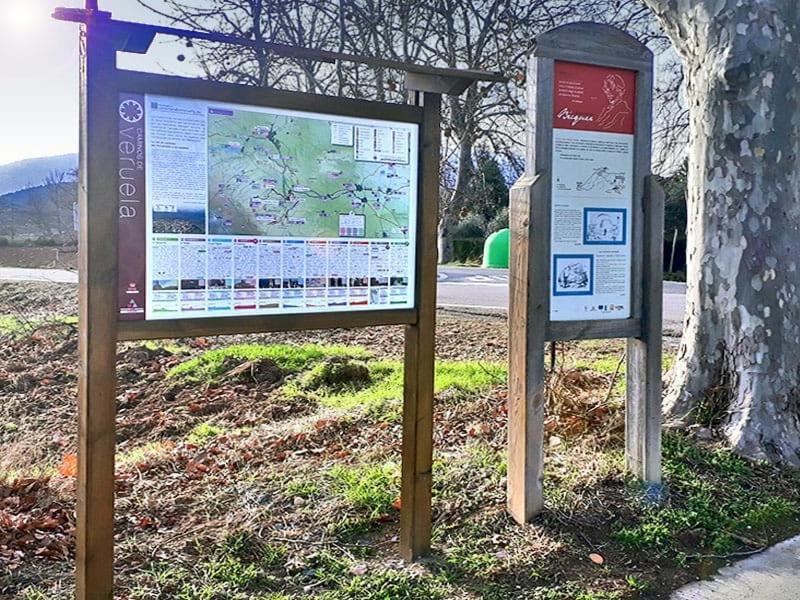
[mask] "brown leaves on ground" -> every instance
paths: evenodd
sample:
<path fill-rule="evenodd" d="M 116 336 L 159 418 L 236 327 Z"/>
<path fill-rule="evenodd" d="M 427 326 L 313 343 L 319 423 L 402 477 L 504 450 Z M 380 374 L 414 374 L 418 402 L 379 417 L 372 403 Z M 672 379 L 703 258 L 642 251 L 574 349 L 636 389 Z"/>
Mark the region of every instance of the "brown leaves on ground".
<path fill-rule="evenodd" d="M 611 391 L 619 375 L 618 373 L 609 376 L 586 370 L 573 368 L 558 370 L 547 377 L 547 403 L 545 429 L 548 433 L 557 433 L 570 437 L 574 437 L 590 433 L 600 438 L 618 437 L 624 429 L 624 417 L 617 400 L 611 397 Z"/>
<path fill-rule="evenodd" d="M 0 483 L 0 564 L 4 564 L 11 570 L 17 569 L 25 562 L 37 557 L 56 559 L 67 558 L 71 553 L 73 545 L 73 524 L 70 510 L 63 504 L 54 500 L 48 486 L 48 478 L 20 479 L 9 483 Z"/>

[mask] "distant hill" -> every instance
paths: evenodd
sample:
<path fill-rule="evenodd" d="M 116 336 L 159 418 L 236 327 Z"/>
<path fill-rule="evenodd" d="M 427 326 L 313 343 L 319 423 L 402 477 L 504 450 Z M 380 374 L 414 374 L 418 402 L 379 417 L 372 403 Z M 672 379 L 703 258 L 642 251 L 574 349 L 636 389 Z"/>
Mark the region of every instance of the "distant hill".
<path fill-rule="evenodd" d="M 6 243 L 19 243 L 45 239 L 66 241 L 75 237 L 73 218 L 73 204 L 77 199 L 77 182 L 71 181 L 47 185 L 41 185 L 0 195 L 0 240 Z"/>
<path fill-rule="evenodd" d="M 27 188 L 41 186 L 48 175 L 52 172 L 68 172 L 78 167 L 78 154 L 66 154 L 57 156 L 33 158 L 6 164 L 0 166 L 0 196 L 6 194 Z"/>

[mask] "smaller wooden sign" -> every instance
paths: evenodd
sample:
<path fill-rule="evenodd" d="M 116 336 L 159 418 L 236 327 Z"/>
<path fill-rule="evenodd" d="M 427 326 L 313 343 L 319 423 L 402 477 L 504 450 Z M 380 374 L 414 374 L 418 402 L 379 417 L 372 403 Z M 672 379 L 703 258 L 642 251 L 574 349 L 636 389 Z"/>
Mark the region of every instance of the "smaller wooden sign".
<path fill-rule="evenodd" d="M 508 509 L 517 521 L 526 522 L 543 508 L 543 480 L 545 395 L 544 346 L 547 341 L 601 338 L 627 338 L 626 454 L 628 467 L 655 490 L 660 482 L 661 325 L 663 196 L 650 173 L 652 54 L 644 45 L 620 30 L 594 23 L 577 23 L 560 27 L 539 36 L 528 67 L 529 128 L 526 174 L 512 187 L 510 206 L 511 251 L 510 270 L 510 345 L 508 494 Z"/>

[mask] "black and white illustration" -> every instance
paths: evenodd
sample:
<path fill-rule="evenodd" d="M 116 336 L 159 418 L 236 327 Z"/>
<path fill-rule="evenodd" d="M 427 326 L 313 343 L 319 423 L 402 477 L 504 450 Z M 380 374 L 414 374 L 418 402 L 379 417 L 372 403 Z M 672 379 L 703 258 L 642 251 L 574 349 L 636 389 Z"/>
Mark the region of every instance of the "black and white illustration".
<path fill-rule="evenodd" d="M 584 230 L 583 243 L 590 245 L 624 245 L 626 241 L 626 230 L 627 210 L 620 208 L 597 208 L 585 207 L 583 213 L 583 224 Z"/>
<path fill-rule="evenodd" d="M 594 259 L 593 255 L 583 254 L 566 254 L 562 255 L 556 254 L 553 258 L 553 296 L 580 295 L 591 295 L 593 291 L 593 267 Z"/>

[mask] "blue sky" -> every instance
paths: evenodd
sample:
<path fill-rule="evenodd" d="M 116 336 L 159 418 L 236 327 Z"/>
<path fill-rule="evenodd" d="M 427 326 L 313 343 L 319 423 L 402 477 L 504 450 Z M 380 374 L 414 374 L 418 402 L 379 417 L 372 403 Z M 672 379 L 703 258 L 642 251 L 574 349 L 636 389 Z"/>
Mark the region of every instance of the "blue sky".
<path fill-rule="evenodd" d="M 78 108 L 78 24 L 54 21 L 50 16 L 55 6 L 81 7 L 83 0 L 0 0 L 0 156 L 0 165 L 27 158 L 77 152 Z M 159 42 L 159 37 L 146 58 L 120 55 L 119 66 L 129 68 L 185 74 L 189 66 L 176 60 L 180 50 L 170 43 Z M 99 0 L 101 9 L 111 11 L 116 19 L 157 22 L 156 17 L 133 0 Z"/>

